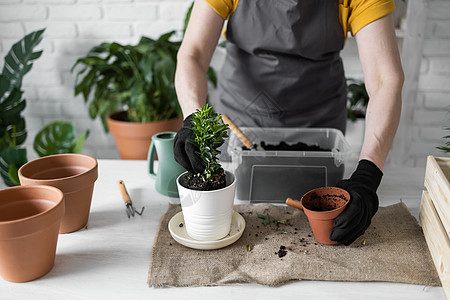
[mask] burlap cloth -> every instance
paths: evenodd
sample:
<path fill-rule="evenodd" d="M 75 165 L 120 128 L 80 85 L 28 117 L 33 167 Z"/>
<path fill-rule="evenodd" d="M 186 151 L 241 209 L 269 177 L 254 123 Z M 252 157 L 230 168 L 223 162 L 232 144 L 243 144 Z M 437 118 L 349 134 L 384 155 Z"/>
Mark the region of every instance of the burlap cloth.
<path fill-rule="evenodd" d="M 426 244 L 421 228 L 403 203 L 387 207 L 381 207 L 373 219 L 370 228 L 350 246 L 328 246 L 317 243 L 314 238 L 305 214 L 301 211 L 291 207 L 267 204 L 257 205 L 237 205 L 234 209 L 245 218 L 247 225 L 241 238 L 230 246 L 216 250 L 195 250 L 180 245 L 172 238 L 168 229 L 168 223 L 172 216 L 182 209 L 178 206 L 170 205 L 168 211 L 161 218 L 160 224 L 153 248 L 148 280 L 148 285 L 156 287 L 208 286 L 250 282 L 271 286 L 277 286 L 292 280 L 374 281 L 396 282 L 429 285 L 441 285 Z M 264 220 L 258 217 L 257 213 L 271 216 L 271 224 L 264 226 Z M 273 220 L 281 221 L 286 220 L 285 224 L 277 224 Z M 285 247 L 285 254 L 279 249 Z"/>

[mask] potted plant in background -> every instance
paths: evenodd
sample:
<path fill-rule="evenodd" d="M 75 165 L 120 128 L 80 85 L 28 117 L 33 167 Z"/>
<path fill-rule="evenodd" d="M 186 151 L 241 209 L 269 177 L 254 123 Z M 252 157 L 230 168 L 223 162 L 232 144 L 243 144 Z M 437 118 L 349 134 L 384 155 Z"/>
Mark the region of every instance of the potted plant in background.
<path fill-rule="evenodd" d="M 364 81 L 348 78 L 347 81 L 347 113 L 348 119 L 346 127 L 346 131 L 345 136 L 351 146 L 353 152 L 360 152 L 363 142 L 364 138 L 365 124 L 365 116 L 369 98 L 365 85 Z"/>
<path fill-rule="evenodd" d="M 0 75 L 0 175 L 7 186 L 19 185 L 18 170 L 21 166 L 27 162 L 27 149 L 22 146 L 27 137 L 26 123 L 22 113 L 26 106 L 26 101 L 23 97 L 22 82 L 24 75 L 30 71 L 33 65 L 33 62 L 41 56 L 43 51 L 34 51 L 34 49 L 40 42 L 45 29 L 42 29 L 29 34 L 13 45 L 5 57 L 3 69 Z M 75 138 L 75 124 L 61 121 L 55 121 L 42 129 L 37 135 L 34 140 L 34 147 L 39 156 L 44 156 L 54 154 L 72 152 L 81 152 L 84 142 L 88 135 L 88 131 L 83 132 L 79 138 Z"/>
<path fill-rule="evenodd" d="M 75 86 L 75 95 L 82 94 L 85 103 L 89 103 L 89 114 L 92 119 L 99 117 L 106 132 L 110 131 L 114 136 L 119 153 L 122 159 L 146 159 L 152 136 L 158 132 L 169 131 L 178 131 L 182 125 L 182 113 L 178 103 L 174 81 L 177 60 L 176 56 L 182 41 L 170 41 L 176 34 L 175 30 L 162 35 L 156 40 L 143 36 L 136 45 L 122 45 L 116 42 L 110 43 L 103 43 L 92 48 L 85 57 L 78 59 L 74 65 L 72 71 L 78 65 L 82 65 L 82 69 L 78 71 Z M 216 86 L 216 75 L 211 68 L 208 72 L 208 79 Z M 190 16 L 191 7 L 188 12 L 185 22 L 185 29 Z"/>
<path fill-rule="evenodd" d="M 182 124 L 181 111 L 178 105 L 173 81 L 176 64 L 176 58 L 179 42 L 172 42 L 168 39 L 176 32 L 171 32 L 155 40 L 144 37 L 135 45 L 122 45 L 118 43 L 104 43 L 91 49 L 85 57 L 78 59 L 73 68 L 79 64 L 83 65 L 83 69 L 78 72 L 77 77 L 82 76 L 81 80 L 75 82 L 75 95 L 82 94 L 86 103 L 89 103 L 89 114 L 91 118 L 100 117 L 106 132 L 110 130 L 115 139 L 118 150 L 122 159 L 142 159 L 146 158 L 152 135 L 162 131 L 178 131 Z"/>
<path fill-rule="evenodd" d="M 193 136 L 191 141 L 198 149 L 198 155 L 202 159 L 205 169 L 203 173 L 196 174 L 188 172 L 181 174 L 177 179 L 178 190 L 187 233 L 192 238 L 196 240 L 211 241 L 221 239 L 229 233 L 232 218 L 235 190 L 235 177 L 231 172 L 225 171 L 218 162 L 219 146 L 223 144 L 225 138 L 228 137 L 227 132 L 228 125 L 224 123 L 220 115 L 214 113 L 212 107 L 207 104 L 193 114 L 191 122 L 192 126 Z"/>

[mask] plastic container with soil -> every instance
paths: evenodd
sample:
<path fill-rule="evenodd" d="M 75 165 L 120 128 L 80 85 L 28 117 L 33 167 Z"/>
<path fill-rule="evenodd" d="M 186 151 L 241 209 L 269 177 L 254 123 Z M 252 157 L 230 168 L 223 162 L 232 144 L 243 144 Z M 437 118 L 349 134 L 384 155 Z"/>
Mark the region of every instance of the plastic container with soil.
<path fill-rule="evenodd" d="M 272 128 L 242 127 L 242 131 L 254 144 L 259 144 L 263 141 L 267 144 L 277 145 L 281 142 L 292 145 L 300 142 L 313 147 L 320 147 L 322 151 L 317 151 L 317 149 L 301 151 L 269 150 L 244 150 L 242 142 L 232 133 L 228 145 L 228 151 L 231 155 L 232 161 L 232 169 L 237 181 L 236 190 L 236 199 L 243 201 L 248 201 L 252 203 L 284 203 L 285 199 L 297 195 L 302 195 L 315 188 L 334 185 L 343 178 L 346 163 L 351 156 L 351 148 L 340 130 L 329 128 Z"/>

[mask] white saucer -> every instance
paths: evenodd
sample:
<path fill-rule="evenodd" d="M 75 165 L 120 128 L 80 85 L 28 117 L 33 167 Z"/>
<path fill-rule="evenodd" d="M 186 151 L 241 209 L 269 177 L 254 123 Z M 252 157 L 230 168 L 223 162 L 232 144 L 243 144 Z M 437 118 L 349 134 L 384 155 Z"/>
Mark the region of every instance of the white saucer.
<path fill-rule="evenodd" d="M 184 219 L 182 211 L 178 213 L 172 217 L 168 224 L 169 231 L 173 238 L 179 243 L 187 247 L 195 249 L 206 250 L 210 250 L 222 248 L 227 246 L 233 243 L 238 240 L 241 236 L 245 228 L 246 224 L 245 220 L 240 214 L 233 210 L 232 219 L 230 233 L 222 239 L 214 241 L 200 241 L 192 239 L 186 232 L 186 226 L 179 227 L 181 222 L 185 226 Z"/>

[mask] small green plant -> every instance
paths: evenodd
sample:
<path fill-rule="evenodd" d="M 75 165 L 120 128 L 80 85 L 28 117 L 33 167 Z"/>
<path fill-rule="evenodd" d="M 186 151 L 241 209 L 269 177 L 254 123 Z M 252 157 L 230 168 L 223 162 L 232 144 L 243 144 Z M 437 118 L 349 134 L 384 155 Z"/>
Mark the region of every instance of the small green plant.
<path fill-rule="evenodd" d="M 356 79 L 348 78 L 347 81 L 348 84 L 347 89 L 347 101 L 348 119 L 354 122 L 359 118 L 365 118 L 366 109 L 369 101 L 369 97 L 364 82 Z"/>
<path fill-rule="evenodd" d="M 221 166 L 217 161 L 220 153 L 218 149 L 223 143 L 225 138 L 228 137 L 227 131 L 228 125 L 223 122 L 221 115 L 213 112 L 213 107 L 206 104 L 205 106 L 195 112 L 192 116 L 191 122 L 192 126 L 193 136 L 192 142 L 198 149 L 197 153 L 204 163 L 205 169 L 202 175 L 204 181 L 205 181 L 223 174 L 223 170 Z"/>

